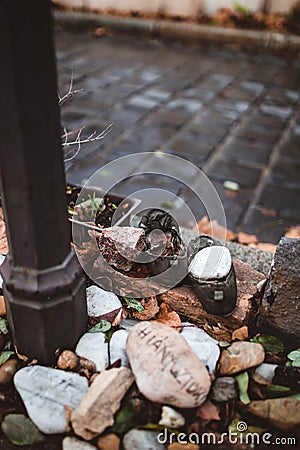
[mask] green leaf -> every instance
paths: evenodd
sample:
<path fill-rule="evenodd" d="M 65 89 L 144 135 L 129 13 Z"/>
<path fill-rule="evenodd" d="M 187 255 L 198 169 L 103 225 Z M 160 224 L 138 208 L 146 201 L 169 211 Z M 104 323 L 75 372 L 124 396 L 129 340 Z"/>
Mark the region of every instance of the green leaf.
<path fill-rule="evenodd" d="M 111 324 L 111 323 L 105 320 L 101 320 L 101 321 L 91 328 L 88 332 L 91 333 L 95 333 L 102 332 L 104 333 L 110 330 L 112 325 Z"/>
<path fill-rule="evenodd" d="M 131 399 L 123 408 L 121 408 L 117 414 L 115 422 L 113 429 L 115 433 L 120 434 L 124 434 L 136 425 L 137 425 L 136 421 L 136 417 L 138 413 L 135 400 Z"/>
<path fill-rule="evenodd" d="M 284 351 L 284 346 L 281 340 L 274 336 L 267 335 L 261 334 L 257 334 L 252 340 L 251 338 L 251 342 L 260 343 L 264 348 L 266 352 L 270 352 L 271 353 L 276 354 L 280 353 Z"/>
<path fill-rule="evenodd" d="M 140 301 L 140 300 L 134 298 L 128 297 L 123 297 L 128 307 L 129 308 L 133 309 L 139 312 L 144 312 L 144 308 Z"/>
<path fill-rule="evenodd" d="M 10 357 L 11 356 L 15 354 L 15 352 L 11 351 L 4 351 L 0 353 L 0 366 L 6 362 Z"/>
<path fill-rule="evenodd" d="M 292 351 L 287 355 L 289 359 L 293 361 L 299 359 L 300 357 L 300 349 L 297 349 Z"/>
<path fill-rule="evenodd" d="M 267 386 L 267 390 L 276 393 L 282 393 L 286 394 L 290 392 L 291 392 L 291 390 L 288 386 L 276 385 L 272 384 Z"/>
<path fill-rule="evenodd" d="M 0 318 L 0 333 L 1 331 L 4 335 L 8 334 L 8 323 L 6 319 L 2 318 Z"/>
<path fill-rule="evenodd" d="M 296 367 L 300 367 L 300 356 L 299 358 L 292 361 L 291 366 Z"/>
<path fill-rule="evenodd" d="M 22 414 L 8 414 L 5 418 L 1 426 L 3 432 L 6 436 L 13 444 L 22 446 L 25 445 L 30 445 L 44 441 L 44 436 L 35 425 L 29 418 Z"/>
<path fill-rule="evenodd" d="M 250 403 L 250 399 L 248 395 L 248 388 L 249 380 L 249 376 L 247 372 L 243 372 L 235 377 L 238 385 L 240 401 L 244 404 L 246 404 L 246 405 Z"/>

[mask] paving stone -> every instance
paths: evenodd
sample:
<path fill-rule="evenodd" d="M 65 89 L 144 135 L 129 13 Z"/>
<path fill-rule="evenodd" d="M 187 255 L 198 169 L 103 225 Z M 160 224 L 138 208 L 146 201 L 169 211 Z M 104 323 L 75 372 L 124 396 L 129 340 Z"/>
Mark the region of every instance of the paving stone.
<path fill-rule="evenodd" d="M 297 162 L 293 161 L 286 161 L 285 158 L 280 158 L 275 165 L 271 173 L 271 176 L 274 181 L 280 183 L 285 183 L 290 186 L 295 185 L 296 187 L 300 187 L 300 161 Z M 299 148 L 298 151 L 299 153 Z"/>
<path fill-rule="evenodd" d="M 211 170 L 206 174 L 211 178 L 215 179 L 217 181 L 223 181 L 228 180 L 237 182 L 241 187 L 247 188 L 251 188 L 255 187 L 257 182 L 260 175 L 260 170 L 258 169 L 243 166 L 239 164 L 234 164 L 234 165 L 230 162 L 220 158 L 218 161 L 216 161 Z"/>
<path fill-rule="evenodd" d="M 255 142 L 259 142 L 266 143 L 275 144 L 278 138 L 279 132 L 276 128 L 266 128 L 265 126 L 261 126 L 251 119 L 245 122 L 234 131 L 234 135 L 249 139 Z"/>
<path fill-rule="evenodd" d="M 299 199 L 300 189 L 294 189 L 277 184 L 273 183 L 268 183 L 265 187 L 258 202 L 258 204 L 274 210 L 279 214 L 284 217 L 295 217 L 300 218 L 300 206 Z"/>
<path fill-rule="evenodd" d="M 250 141 L 237 136 L 232 136 L 226 143 L 222 152 L 223 158 L 230 159 L 236 162 L 245 162 L 254 163 L 262 165 L 266 165 L 268 161 L 272 149 L 272 145 L 265 145 L 261 143 L 257 144 L 256 142 Z"/>

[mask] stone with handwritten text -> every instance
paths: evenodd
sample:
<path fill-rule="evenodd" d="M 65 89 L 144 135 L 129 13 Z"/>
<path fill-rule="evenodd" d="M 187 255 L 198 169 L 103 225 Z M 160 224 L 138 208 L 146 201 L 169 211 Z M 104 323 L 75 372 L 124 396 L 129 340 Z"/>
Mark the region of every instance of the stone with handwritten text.
<path fill-rule="evenodd" d="M 199 406 L 206 400 L 211 384 L 210 378 L 207 370 L 205 366 L 190 348 L 185 339 L 176 331 L 172 328 L 164 324 L 147 322 L 143 322 L 134 326 L 129 333 L 127 341 L 127 353 L 129 361 L 139 389 L 144 396 L 151 401 L 184 408 L 193 408 Z"/>

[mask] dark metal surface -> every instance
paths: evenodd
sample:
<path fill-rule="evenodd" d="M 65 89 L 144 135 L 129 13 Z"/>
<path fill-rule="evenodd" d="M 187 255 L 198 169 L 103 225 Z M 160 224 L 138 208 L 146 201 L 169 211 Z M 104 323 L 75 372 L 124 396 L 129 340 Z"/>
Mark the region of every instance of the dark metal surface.
<path fill-rule="evenodd" d="M 2 200 L 8 232 L 10 253 L 1 270 L 4 278 L 4 290 L 10 326 L 19 351 L 47 363 L 54 360 L 54 352 L 57 347 L 71 347 L 75 345 L 87 322 L 84 279 L 76 258 L 70 249 L 66 204 L 65 183 L 60 136 L 60 119 L 57 98 L 56 71 L 53 44 L 50 1 L 44 0 L 20 2 L 7 0 L 0 3 L 0 50 L 1 60 L 0 83 L 1 87 L 0 108 L 0 155 Z"/>

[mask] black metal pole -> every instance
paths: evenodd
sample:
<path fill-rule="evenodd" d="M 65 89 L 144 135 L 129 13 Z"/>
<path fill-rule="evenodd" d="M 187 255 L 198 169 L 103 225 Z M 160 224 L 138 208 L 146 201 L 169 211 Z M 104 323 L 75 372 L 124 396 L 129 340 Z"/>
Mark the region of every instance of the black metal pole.
<path fill-rule="evenodd" d="M 2 0 L 0 4 L 0 54 L 1 58 L 0 81 L 0 159 L 2 202 L 5 214 L 10 252 L 1 269 L 4 280 L 4 290 L 9 322 L 18 351 L 46 363 L 53 362 L 56 348 L 69 348 L 74 346 L 87 323 L 84 279 L 76 258 L 70 248 L 66 206 L 65 182 L 60 135 L 60 118 L 57 97 L 56 72 L 50 0 Z"/>

